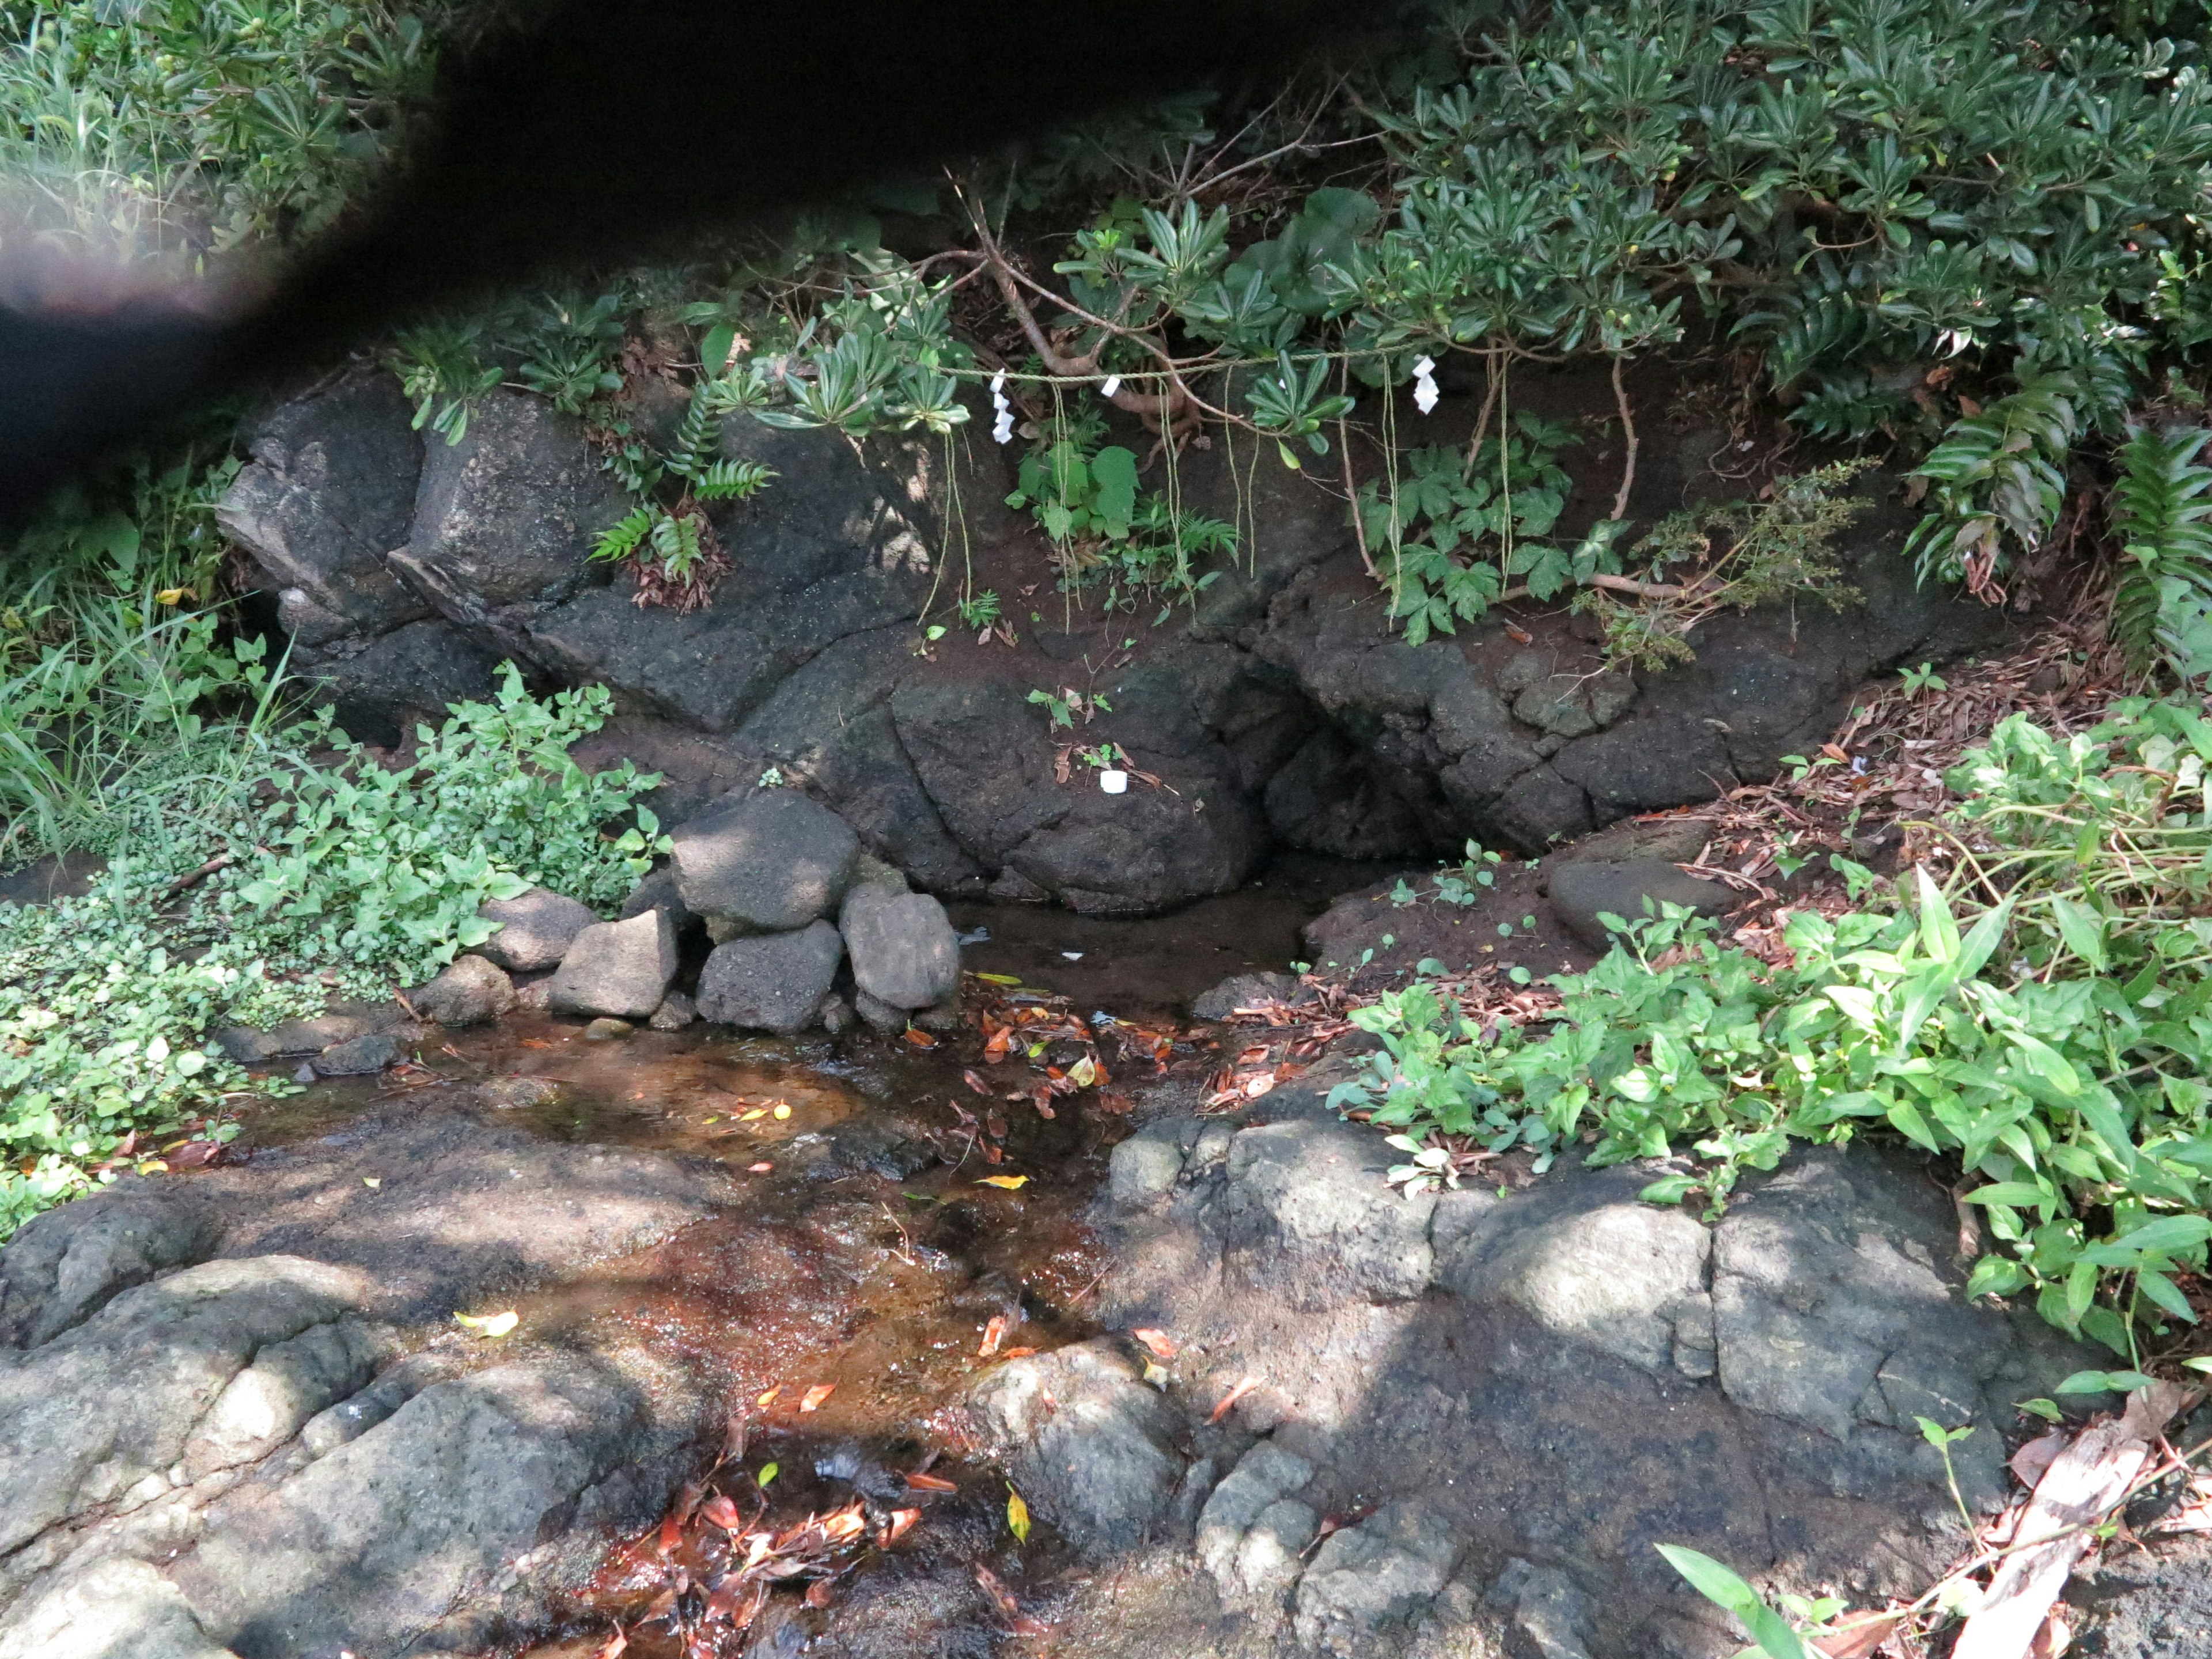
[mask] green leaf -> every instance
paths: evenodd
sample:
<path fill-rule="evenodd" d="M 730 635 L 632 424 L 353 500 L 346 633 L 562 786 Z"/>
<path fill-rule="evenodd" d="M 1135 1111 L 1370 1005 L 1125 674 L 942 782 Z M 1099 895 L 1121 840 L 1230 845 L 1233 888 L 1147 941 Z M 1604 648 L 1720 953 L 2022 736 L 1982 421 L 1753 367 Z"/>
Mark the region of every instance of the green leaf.
<path fill-rule="evenodd" d="M 2144 1374 L 2132 1370 L 2084 1370 L 2071 1374 L 2056 1387 L 2054 1392 L 2060 1395 L 2070 1395 L 2109 1392 L 2124 1395 L 2138 1388 L 2149 1386 L 2153 1379 Z"/>
<path fill-rule="evenodd" d="M 1741 1577 L 1718 1561 L 1684 1547 L 1662 1544 L 1655 1547 L 1700 1593 L 1743 1622 L 1768 1659 L 1814 1659 L 1806 1644 L 1780 1614 L 1766 1604 Z"/>
<path fill-rule="evenodd" d="M 2103 917 L 2089 907 L 2061 896 L 2053 896 L 2050 902 L 2053 917 L 2068 947 L 2095 972 L 2104 973 L 2107 963 Z"/>

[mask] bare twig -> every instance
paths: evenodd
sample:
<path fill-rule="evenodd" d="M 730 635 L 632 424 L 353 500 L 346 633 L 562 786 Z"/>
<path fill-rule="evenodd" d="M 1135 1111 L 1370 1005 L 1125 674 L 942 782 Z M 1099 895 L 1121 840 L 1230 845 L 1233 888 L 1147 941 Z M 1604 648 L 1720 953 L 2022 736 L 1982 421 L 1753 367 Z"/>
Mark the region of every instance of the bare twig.
<path fill-rule="evenodd" d="M 1611 380 L 1623 429 L 1626 453 L 1623 472 L 1611 516 L 1614 521 L 1625 520 L 1636 474 L 1638 441 L 1623 378 L 1625 359 L 1617 354 L 1612 357 Z"/>

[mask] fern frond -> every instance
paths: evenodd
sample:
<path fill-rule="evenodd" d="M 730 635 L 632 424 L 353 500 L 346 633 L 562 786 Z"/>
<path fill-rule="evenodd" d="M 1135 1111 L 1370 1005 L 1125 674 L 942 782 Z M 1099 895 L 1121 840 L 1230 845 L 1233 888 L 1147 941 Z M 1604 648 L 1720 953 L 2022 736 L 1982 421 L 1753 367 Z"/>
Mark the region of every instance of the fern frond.
<path fill-rule="evenodd" d="M 641 504 L 601 534 L 590 556 L 594 561 L 616 562 L 634 554 L 654 530 L 660 516 L 655 508 Z"/>
<path fill-rule="evenodd" d="M 758 493 L 778 476 L 775 470 L 755 460 L 718 459 L 692 478 L 692 495 L 700 501 L 747 500 Z"/>
<path fill-rule="evenodd" d="M 720 434 L 720 420 L 708 397 L 695 392 L 672 440 L 665 461 L 669 472 L 696 483 L 715 465 Z"/>
<path fill-rule="evenodd" d="M 651 543 L 658 562 L 669 579 L 678 583 L 687 581 L 702 556 L 698 520 L 688 514 L 682 516 L 664 514 L 652 527 Z"/>
<path fill-rule="evenodd" d="M 2212 469 L 2197 460 L 2212 433 L 2193 428 L 2154 428 L 2147 425 L 2137 429 L 2118 453 L 2122 472 L 2112 491 L 2112 523 L 2125 550 L 2109 623 L 2113 638 L 2139 672 L 2163 659 L 2181 678 L 2190 678 L 2198 652 L 2184 644 L 2200 632 L 2203 617 L 2212 605 Z"/>

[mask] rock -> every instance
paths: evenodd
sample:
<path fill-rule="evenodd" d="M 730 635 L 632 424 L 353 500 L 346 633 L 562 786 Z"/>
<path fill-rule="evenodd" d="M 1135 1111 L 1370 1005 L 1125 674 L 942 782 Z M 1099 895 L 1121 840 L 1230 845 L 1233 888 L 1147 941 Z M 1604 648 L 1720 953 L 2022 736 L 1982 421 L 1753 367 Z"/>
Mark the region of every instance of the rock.
<path fill-rule="evenodd" d="M 373 1033 L 386 1032 L 406 1042 L 418 1039 L 422 1030 L 396 1003 L 356 1003 L 336 1005 L 324 1015 L 284 1021 L 265 1032 L 249 1027 L 228 1028 L 217 1032 L 216 1040 L 228 1056 L 244 1065 L 264 1065 L 283 1056 L 319 1054 L 334 1046 Z"/>
<path fill-rule="evenodd" d="M 923 1030 L 939 1035 L 951 1034 L 963 1029 L 967 1023 L 967 1016 L 957 991 L 942 1000 L 911 1012 L 910 1023 Z"/>
<path fill-rule="evenodd" d="M 543 1012 L 550 1010 L 553 975 L 544 974 L 516 985 L 516 1006 L 518 1009 Z"/>
<path fill-rule="evenodd" d="M 777 933 L 801 929 L 836 906 L 851 883 L 860 851 L 858 837 L 836 814 L 792 790 L 774 788 L 723 800 L 678 828 L 672 836 L 678 890 L 686 908 L 703 916 L 731 921 L 747 932 Z"/>
<path fill-rule="evenodd" d="M 1559 750 L 1551 763 L 1562 777 L 1582 787 L 1608 818 L 1717 799 L 1738 785 L 1723 737 L 1702 719 L 1647 712 L 1604 732 L 1576 739 Z"/>
<path fill-rule="evenodd" d="M 492 638 L 520 639 L 512 611 L 559 604 L 584 583 L 593 538 L 625 511 L 626 501 L 576 423 L 538 397 L 501 388 L 478 399 L 460 443 L 427 445 L 409 536 L 386 559 L 409 585 L 453 623 L 479 628 L 493 623 Z"/>
<path fill-rule="evenodd" d="M 344 641 L 325 651 L 295 653 L 295 672 L 314 684 L 316 697 L 333 706 L 338 727 L 357 741 L 390 748 L 418 723 L 442 724 L 453 703 L 490 699 L 499 656 L 468 632 L 446 621 L 428 620 L 409 623 L 354 649 Z"/>
<path fill-rule="evenodd" d="M 0 1659 L 238 1659 L 231 1650 L 211 1639 L 201 1627 L 183 1593 L 146 1562 L 111 1556 L 45 1586 L 0 1615 Z"/>
<path fill-rule="evenodd" d="M 83 1322 L 119 1292 L 170 1270 L 199 1262 L 213 1254 L 222 1240 L 222 1222 L 214 1209 L 185 1195 L 159 1197 L 131 1189 L 109 1188 L 35 1217 L 20 1227 L 0 1255 L 0 1347 L 34 1348 Z"/>
<path fill-rule="evenodd" d="M 1007 902 L 1033 903 L 1048 902 L 1052 896 L 1049 890 L 1011 866 L 1006 866 L 989 884 L 988 890 L 992 896 Z"/>
<path fill-rule="evenodd" d="M 655 1030 L 672 1031 L 684 1029 L 697 1020 L 698 1013 L 693 1000 L 682 993 L 672 991 L 665 995 L 659 1007 L 655 1010 L 649 1021 L 650 1027 Z"/>
<path fill-rule="evenodd" d="M 715 947 L 701 974 L 696 1000 L 699 1014 L 708 1021 L 787 1033 L 800 1030 L 812 1019 L 828 993 L 844 950 L 841 935 L 828 921 L 817 921 L 797 931 L 734 939 Z"/>
<path fill-rule="evenodd" d="M 1493 1607 L 1510 1611 L 1512 1626 L 1511 1648 L 1517 1659 L 1591 1659 L 1588 1648 L 1593 1610 L 1591 1600 L 1567 1574 L 1556 1568 L 1539 1568 L 1519 1558 L 1510 1559 L 1486 1600 Z"/>
<path fill-rule="evenodd" d="M 582 1031 L 585 1041 L 599 1042 L 623 1039 L 633 1035 L 635 1028 L 629 1020 L 601 1016 L 589 1021 Z"/>
<path fill-rule="evenodd" d="M 939 901 L 927 895 L 907 892 L 877 882 L 855 886 L 843 902 L 838 923 L 860 993 L 901 1010 L 925 1008 L 957 994 L 961 980 L 958 939 Z"/>
<path fill-rule="evenodd" d="M 1671 816 L 1651 820 L 1624 820 L 1553 851 L 1547 863 L 1553 870 L 1566 863 L 1626 863 L 1651 861 L 1675 864 L 1695 861 L 1716 832 L 1713 820 L 1692 816 Z"/>
<path fill-rule="evenodd" d="M 493 1079 L 477 1085 L 475 1093 L 478 1102 L 495 1110 L 523 1109 L 544 1104 L 557 1097 L 561 1085 L 550 1079 L 530 1077 Z"/>
<path fill-rule="evenodd" d="M 840 1035 L 853 1025 L 857 1016 L 851 1005 L 842 997 L 833 994 L 824 997 L 817 1011 L 817 1020 L 832 1036 Z"/>
<path fill-rule="evenodd" d="M 305 646 L 346 634 L 377 635 L 426 617 L 430 608 L 386 566 L 385 554 L 405 542 L 414 511 L 423 447 L 394 378 L 380 368 L 352 370 L 329 385 L 282 406 L 251 427 L 243 436 L 254 460 L 240 471 L 215 511 L 222 532 L 251 553 L 279 594 L 280 621 Z"/>
<path fill-rule="evenodd" d="M 1192 1016 L 1200 1020 L 1218 1021 L 1228 1019 L 1240 1008 L 1291 1000 L 1299 988 L 1296 976 L 1283 973 L 1264 972 L 1231 976 L 1200 995 L 1192 1005 Z"/>
<path fill-rule="evenodd" d="M 1143 1206 L 1165 1196 L 1173 1189 L 1201 1128 L 1198 1120 L 1188 1118 L 1157 1118 L 1115 1146 L 1109 1158 L 1109 1191 L 1114 1203 L 1130 1207 Z"/>
<path fill-rule="evenodd" d="M 1637 687 L 1626 673 L 1616 672 L 1591 677 L 1562 674 L 1531 684 L 1519 692 L 1511 709 L 1516 719 L 1547 733 L 1571 739 L 1608 727 L 1637 698 Z"/>
<path fill-rule="evenodd" d="M 1559 841 L 1569 840 L 1585 832 L 1591 824 L 1590 800 L 1583 787 L 1563 776 L 1552 764 L 1538 764 L 1516 777 L 1474 822 L 1489 827 L 1490 835 L 1529 857 L 1544 854 Z"/>
<path fill-rule="evenodd" d="M 1318 1518 L 1310 1506 L 1291 1501 L 1288 1496 L 1304 1487 L 1315 1474 L 1312 1463 L 1264 1440 L 1249 1450 L 1209 1497 L 1197 1522 L 1196 1547 L 1201 1563 L 1213 1577 L 1225 1601 L 1276 1601 L 1297 1575 L 1300 1553 L 1318 1530 Z"/>
<path fill-rule="evenodd" d="M 1436 1201 L 1433 1194 L 1401 1196 L 1382 1179 L 1395 1156 L 1379 1135 L 1351 1126 L 1308 1118 L 1248 1128 L 1237 1135 L 1227 1152 L 1227 1182 L 1219 1209 L 1225 1271 L 1244 1284 L 1287 1296 L 1300 1307 L 1316 1307 L 1345 1300 L 1395 1301 L 1419 1296 L 1428 1282 L 1433 1261 L 1427 1228 Z"/>
<path fill-rule="evenodd" d="M 1133 1547 L 1170 1512 L 1183 1472 L 1182 1462 L 1169 1449 L 1175 1415 L 1112 1339 L 1102 1338 L 1000 1364 L 970 1391 L 969 1410 L 981 1437 L 1005 1457 L 1010 1475 L 1033 1509 L 1052 1522 L 1077 1550 L 1092 1558 Z"/>
<path fill-rule="evenodd" d="M 654 909 L 625 921 L 592 924 L 577 933 L 553 978 L 548 1006 L 556 1012 L 635 1019 L 647 1018 L 659 1006 L 679 963 L 672 926 L 665 912 Z"/>
<path fill-rule="evenodd" d="M 484 958 L 513 973 L 534 972 L 557 967 L 578 933 L 600 919 L 588 906 L 542 887 L 533 887 L 511 899 L 489 901 L 478 908 L 478 918 L 495 925 L 496 931 L 475 950 Z M 637 913 L 625 906 L 624 920 Z"/>
<path fill-rule="evenodd" d="M 907 1011 L 894 1006 L 863 991 L 856 991 L 853 1010 L 863 1022 L 879 1033 L 890 1036 L 903 1030 L 909 1021 Z"/>
<path fill-rule="evenodd" d="M 373 1075 L 397 1063 L 405 1052 L 405 1046 L 395 1034 L 380 1031 L 355 1037 L 325 1048 L 309 1062 L 316 1074 L 326 1077 Z"/>
<path fill-rule="evenodd" d="M 453 1626 L 453 1610 L 556 1532 L 630 1523 L 643 1494 L 627 1470 L 668 1455 L 665 1433 L 657 1447 L 638 1388 L 583 1357 L 548 1353 L 431 1385 L 367 1431 L 330 1451 L 270 1491 L 247 1487 L 213 1508 L 198 1547 L 168 1567 L 205 1630 L 246 1654 L 370 1653 L 478 1647 L 491 1632 L 474 1621 Z"/>
<path fill-rule="evenodd" d="M 512 1010 L 515 1004 L 515 988 L 505 972 L 480 955 L 463 954 L 430 981 L 407 993 L 407 1000 L 419 1016 L 449 1028 L 483 1024 Z"/>
<path fill-rule="evenodd" d="M 1599 918 L 1607 913 L 1629 921 L 1646 916 L 1645 901 L 1650 900 L 1653 915 L 1662 903 L 1680 905 L 1704 917 L 1724 915 L 1740 902 L 1739 896 L 1722 884 L 1688 875 L 1673 864 L 1649 859 L 1624 862 L 1568 862 L 1553 866 L 1549 876 L 1549 896 L 1563 924 L 1578 939 L 1595 951 L 1608 948 L 1612 936 Z"/>
<path fill-rule="evenodd" d="M 228 1389 L 267 1352 L 317 1328 L 335 1324 L 363 1300 L 358 1276 L 337 1267 L 286 1255 L 190 1266 L 156 1281 L 123 1291 L 90 1316 L 0 1371 L 0 1488 L 9 1495 L 0 1517 L 0 1553 L 20 1547 L 47 1529 L 96 1507 L 143 1504 L 170 1489 L 169 1471 L 185 1462 L 219 1461 L 234 1444 L 210 1418 Z M 263 1419 L 266 1432 L 288 1435 L 331 1401 L 272 1380 L 270 1386 L 246 1385 L 270 1412 L 295 1413 L 297 1421 Z"/>
<path fill-rule="evenodd" d="M 674 930 L 680 935 L 696 927 L 700 920 L 684 904 L 678 890 L 676 872 L 672 865 L 665 865 L 642 878 L 619 908 L 619 920 L 629 920 L 652 908 L 666 912 Z"/>
<path fill-rule="evenodd" d="M 1417 1620 L 1449 1580 L 1461 1547 L 1446 1521 L 1419 1503 L 1403 1501 L 1387 1505 L 1360 1525 L 1333 1533 L 1315 1556 L 1298 1584 L 1295 1628 L 1300 1643 L 1343 1658 L 1397 1652 L 1402 1639 L 1395 1635 Z"/>
<path fill-rule="evenodd" d="M 1601 1203 L 1590 1181 L 1540 1188 L 1517 1204 L 1504 1205 L 1486 1191 L 1472 1188 L 1441 1199 L 1431 1237 L 1438 1254 L 1437 1280 L 1471 1301 L 1501 1295 L 1563 1339 L 1620 1356 L 1650 1371 L 1662 1371 L 1675 1365 L 1677 1322 L 1686 1325 L 1692 1344 L 1711 1329 L 1711 1305 L 1704 1288 L 1711 1235 L 1684 1211 L 1647 1205 L 1636 1199 L 1644 1178 L 1626 1174 L 1596 1177 L 1618 1197 Z"/>

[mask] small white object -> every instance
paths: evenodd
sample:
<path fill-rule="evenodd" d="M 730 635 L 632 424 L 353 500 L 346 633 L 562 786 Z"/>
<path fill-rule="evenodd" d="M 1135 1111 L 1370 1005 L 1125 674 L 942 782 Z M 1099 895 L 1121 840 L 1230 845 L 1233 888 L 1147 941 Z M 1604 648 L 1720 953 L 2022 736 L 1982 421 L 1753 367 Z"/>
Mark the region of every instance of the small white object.
<path fill-rule="evenodd" d="M 1080 951 L 1064 951 L 1060 953 L 1064 958 L 1072 962 L 1081 960 L 1085 953 Z"/>
<path fill-rule="evenodd" d="M 1414 399 L 1417 407 L 1424 416 L 1431 413 L 1439 401 L 1440 392 L 1433 374 L 1435 362 L 1429 356 L 1424 355 L 1416 361 L 1414 367 L 1415 380 Z"/>
<path fill-rule="evenodd" d="M 1121 794 L 1127 792 L 1128 782 L 1128 774 L 1121 769 L 1103 769 L 1098 775 L 1102 792 L 1110 794 Z"/>
<path fill-rule="evenodd" d="M 1117 374 L 1109 377 L 1100 387 L 1100 396 L 1103 398 L 1110 400 L 1121 386 L 1121 378 Z"/>
<path fill-rule="evenodd" d="M 994 375 L 989 386 L 995 416 L 992 435 L 997 443 L 1003 445 L 1009 443 L 1013 436 L 1013 413 L 1004 391 L 1006 374 L 1002 369 Z"/>

